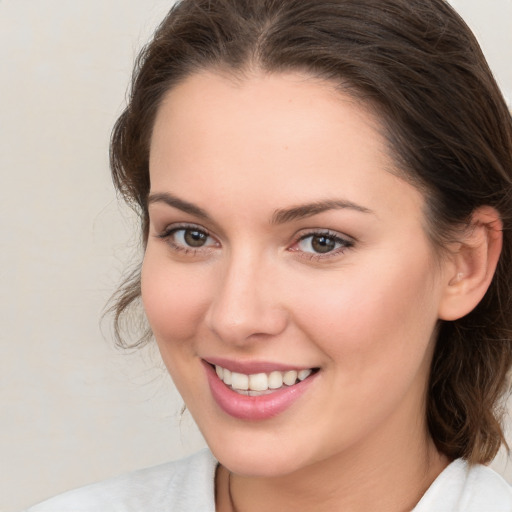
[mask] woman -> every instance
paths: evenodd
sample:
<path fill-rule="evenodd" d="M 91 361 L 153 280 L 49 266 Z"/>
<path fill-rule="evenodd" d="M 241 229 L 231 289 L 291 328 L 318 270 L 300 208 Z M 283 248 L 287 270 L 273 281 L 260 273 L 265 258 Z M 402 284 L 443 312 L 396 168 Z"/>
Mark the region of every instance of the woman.
<path fill-rule="evenodd" d="M 504 441 L 501 418 L 512 354 L 510 334 L 512 121 L 476 41 L 464 23 L 443 0 L 183 0 L 172 9 L 138 59 L 129 104 L 115 126 L 110 150 L 116 187 L 140 215 L 145 253 L 143 265 L 120 289 L 115 308 L 118 334 L 123 316 L 141 299 L 151 330 L 139 342 L 154 336 L 168 370 L 212 451 L 68 493 L 30 510 L 289 511 L 512 510 L 512 491 L 500 477 L 486 467 Z"/>

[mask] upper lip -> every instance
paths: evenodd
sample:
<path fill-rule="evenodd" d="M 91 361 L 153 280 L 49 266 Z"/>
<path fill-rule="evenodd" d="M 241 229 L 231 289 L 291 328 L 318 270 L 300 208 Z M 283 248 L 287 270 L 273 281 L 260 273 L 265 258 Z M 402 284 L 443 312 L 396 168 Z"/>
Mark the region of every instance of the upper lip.
<path fill-rule="evenodd" d="M 206 363 L 224 368 L 234 372 L 248 375 L 260 373 L 269 373 L 273 371 L 284 371 L 308 369 L 313 368 L 312 366 L 305 366 L 266 361 L 251 361 L 235 360 L 217 357 L 202 358 Z"/>

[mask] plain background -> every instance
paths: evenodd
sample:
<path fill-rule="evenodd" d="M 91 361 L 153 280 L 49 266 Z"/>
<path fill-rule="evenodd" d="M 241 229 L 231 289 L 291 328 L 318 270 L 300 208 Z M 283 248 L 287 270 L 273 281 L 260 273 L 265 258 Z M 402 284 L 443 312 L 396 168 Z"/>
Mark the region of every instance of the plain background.
<path fill-rule="evenodd" d="M 140 256 L 134 235 L 135 219 L 116 199 L 108 171 L 108 141 L 112 125 L 123 106 L 133 59 L 173 1 L 157 0 L 0 0 L 0 474 L 0 512 L 13 512 L 64 490 L 123 472 L 183 456 L 204 445 L 189 415 L 180 416 L 181 402 L 153 349 L 130 354 L 114 349 L 109 322 L 100 323 L 102 308 L 128 264 Z M 452 0 L 454 4 L 475 31 L 506 96 L 512 99 L 512 0 Z M 504 459 L 497 466 L 506 473 Z"/>

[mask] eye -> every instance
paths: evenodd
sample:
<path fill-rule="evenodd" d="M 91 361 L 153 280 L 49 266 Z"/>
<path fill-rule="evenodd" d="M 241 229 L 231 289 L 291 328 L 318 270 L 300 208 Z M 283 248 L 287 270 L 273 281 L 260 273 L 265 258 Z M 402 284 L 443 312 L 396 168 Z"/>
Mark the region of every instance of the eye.
<path fill-rule="evenodd" d="M 310 233 L 301 237 L 292 249 L 298 251 L 315 255 L 326 255 L 330 253 L 336 254 L 345 249 L 353 246 L 354 242 L 350 240 L 343 238 L 337 234 L 326 232 L 319 232 L 315 233 Z"/>
<path fill-rule="evenodd" d="M 208 244 L 210 238 L 208 234 L 204 232 L 197 229 L 187 228 L 186 229 L 182 228 L 177 230 L 173 233 L 174 242 L 186 246 L 196 248 L 202 247 Z"/>
<path fill-rule="evenodd" d="M 191 251 L 204 249 L 217 246 L 218 244 L 216 240 L 205 230 L 194 226 L 181 226 L 177 227 L 171 227 L 157 237 L 164 239 L 170 244 L 173 249 L 187 251 Z"/>

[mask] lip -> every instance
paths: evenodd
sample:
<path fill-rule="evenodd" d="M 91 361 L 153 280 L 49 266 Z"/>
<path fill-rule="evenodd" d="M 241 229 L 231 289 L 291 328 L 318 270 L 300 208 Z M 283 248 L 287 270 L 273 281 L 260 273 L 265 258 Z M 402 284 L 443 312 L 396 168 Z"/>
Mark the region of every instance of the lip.
<path fill-rule="evenodd" d="M 288 365 L 279 363 L 275 363 L 263 361 L 236 361 L 222 358 L 213 357 L 202 359 L 207 363 L 225 368 L 233 372 L 242 373 L 248 375 L 260 373 L 269 373 L 273 371 L 284 371 L 308 369 L 311 367 L 307 367 Z"/>
<path fill-rule="evenodd" d="M 203 360 L 203 365 L 205 369 L 211 393 L 218 406 L 226 413 L 235 418 L 248 421 L 258 421 L 270 419 L 282 413 L 294 404 L 308 389 L 320 372 L 316 372 L 306 379 L 290 387 L 284 387 L 269 394 L 257 396 L 249 396 L 240 394 L 232 390 L 219 379 L 213 367 L 207 362 Z M 276 365 L 272 369 L 277 370 Z M 251 369 L 255 367 L 251 364 Z"/>

